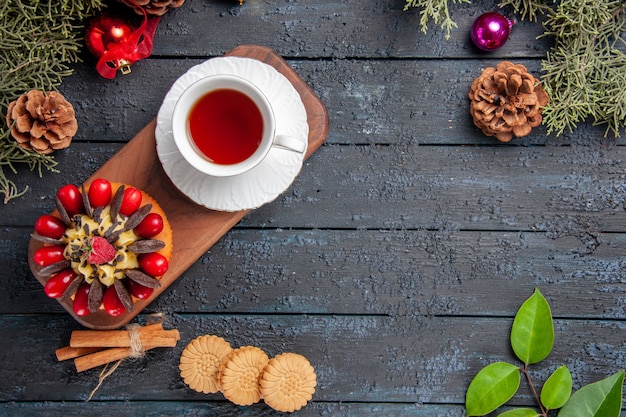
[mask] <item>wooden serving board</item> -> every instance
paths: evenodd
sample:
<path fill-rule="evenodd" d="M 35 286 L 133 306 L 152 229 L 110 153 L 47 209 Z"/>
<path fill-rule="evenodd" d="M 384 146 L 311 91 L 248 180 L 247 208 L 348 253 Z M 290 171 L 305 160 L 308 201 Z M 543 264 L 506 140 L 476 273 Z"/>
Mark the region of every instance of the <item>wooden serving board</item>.
<path fill-rule="evenodd" d="M 249 210 L 234 212 L 213 211 L 191 201 L 174 186 L 164 171 L 157 155 L 155 135 L 156 119 L 154 119 L 125 146 L 91 176 L 84 184 L 88 184 L 96 178 L 105 178 L 111 181 L 129 184 L 146 192 L 156 200 L 166 213 L 173 230 L 173 251 L 168 270 L 161 280 L 161 285 L 147 300 L 136 300 L 133 310 L 116 317 L 109 316 L 102 310 L 84 317 L 77 316 L 73 310 L 71 300 L 58 299 L 64 308 L 83 326 L 97 330 L 116 329 L 128 323 L 167 288 L 204 253 L 247 214 Z M 328 132 L 329 119 L 326 107 L 308 86 L 286 62 L 277 53 L 266 47 L 254 45 L 244 45 L 229 51 L 226 55 L 252 58 L 273 66 L 291 82 L 300 95 L 306 109 L 309 128 L 308 148 L 305 158 L 307 158 L 321 146 L 325 140 Z M 36 249 L 43 245 L 32 238 L 29 244 L 29 265 L 34 275 L 44 285 L 47 279 L 38 274 L 39 267 L 32 262 L 32 255 Z"/>

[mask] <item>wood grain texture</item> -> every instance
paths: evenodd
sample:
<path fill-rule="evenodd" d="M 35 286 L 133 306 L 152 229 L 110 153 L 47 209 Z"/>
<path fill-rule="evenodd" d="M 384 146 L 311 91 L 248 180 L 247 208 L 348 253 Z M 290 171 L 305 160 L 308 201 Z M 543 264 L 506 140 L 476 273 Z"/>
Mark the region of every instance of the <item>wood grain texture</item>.
<path fill-rule="evenodd" d="M 149 312 L 261 314 L 320 314 L 512 316 L 517 309 L 519 295 L 530 295 L 535 287 L 540 287 L 550 302 L 555 316 L 595 319 L 622 319 L 626 314 L 626 284 L 623 280 L 624 256 L 626 252 L 626 234 L 606 234 L 594 237 L 569 235 L 557 236 L 530 232 L 377 230 L 326 230 L 248 229 L 239 227 L 227 234 L 185 272 L 182 277 L 148 307 Z M 24 259 L 5 251 L 0 258 L 0 269 L 6 270 L 18 264 L 15 279 L 0 281 L 0 293 L 21 295 L 4 300 L 0 307 L 0 313 L 17 314 L 63 312 L 55 301 L 47 299 L 37 282 L 31 279 Z M 28 235 L 19 229 L 8 229 L 8 238 L 17 242 Z M 12 253 L 24 253 L 12 248 Z"/>
<path fill-rule="evenodd" d="M 515 361 L 509 350 L 508 335 L 513 319 L 503 318 L 398 316 L 238 315 L 170 315 L 167 325 L 176 327 L 181 332 L 181 341 L 176 348 L 151 350 L 144 358 L 124 363 L 99 390 L 93 400 L 119 401 L 140 399 L 144 401 L 223 400 L 221 394 L 207 395 L 191 391 L 180 378 L 177 364 L 183 347 L 198 334 L 220 334 L 233 346 L 253 345 L 260 347 L 271 357 L 282 352 L 295 352 L 306 356 L 315 368 L 319 383 L 315 396 L 316 402 L 359 402 L 364 399 L 372 403 L 429 403 L 456 404 L 464 402 L 465 388 L 477 370 L 495 360 Z M 3 379 L 11 378 L 13 384 L 0 394 L 0 401 L 21 401 L 45 398 L 50 401 L 82 401 L 89 393 L 88 386 L 96 383 L 99 370 L 95 369 L 80 374 L 81 384 L 71 383 L 75 376 L 71 362 L 55 362 L 42 367 L 39 345 L 67 344 L 59 333 L 69 325 L 64 317 L 3 317 L 0 329 L 0 346 L 7 355 L 21 355 L 29 360 L 7 362 L 0 372 Z M 553 353 L 547 360 L 532 368 L 538 377 L 561 364 L 566 364 L 576 376 L 575 386 L 602 378 L 626 359 L 622 341 L 605 339 L 602 334 L 620 331 L 620 324 L 614 321 L 556 320 L 556 341 Z M 523 387 L 515 403 L 531 403 L 530 392 Z M 45 397 L 38 397 L 42 378 L 46 383 Z M 44 333 L 39 330 L 44 324 L 49 331 Z M 19 327 L 21 338 L 14 336 Z M 156 364 L 172 364 L 168 366 L 153 366 Z M 584 334 L 585 338 L 570 336 Z"/>
<path fill-rule="evenodd" d="M 468 29 L 478 14 L 499 9 L 497 0 L 452 5 L 451 13 L 459 25 L 445 41 L 442 30 L 431 23 L 426 34 L 419 30 L 419 10 L 402 11 L 405 1 L 342 0 L 254 1 L 186 0 L 184 5 L 161 18 L 152 57 L 136 62 L 131 73 L 108 82 L 97 75 L 89 55 L 59 89 L 75 106 L 80 128 L 70 148 L 56 154 L 61 173 L 40 176 L 21 167 L 14 180 L 30 187 L 25 196 L 0 207 L 0 346 L 4 361 L 0 371 L 0 416 L 144 415 L 149 416 L 282 416 L 262 404 L 238 408 L 219 395 L 202 395 L 186 388 L 177 370 L 180 353 L 190 340 L 204 334 L 218 334 L 234 345 L 256 344 L 271 355 L 293 350 L 308 357 L 318 373 L 318 389 L 311 403 L 295 416 L 336 416 L 463 417 L 467 383 L 486 364 L 500 360 L 515 362 L 508 338 L 516 308 L 538 287 L 548 299 L 555 317 L 555 348 L 546 361 L 532 366 L 533 377 L 540 386 L 554 368 L 566 363 L 573 375 L 575 388 L 626 368 L 626 261 L 626 169 L 625 138 L 604 137 L 604 127 L 582 122 L 576 130 L 555 138 L 541 126 L 526 137 L 503 145 L 481 134 L 469 117 L 467 92 L 472 81 L 485 68 L 505 59 L 521 63 L 537 76 L 552 39 L 536 37 L 542 32 L 541 22 L 520 22 L 505 46 L 494 53 L 480 53 L 469 42 Z M 165 313 L 165 328 L 178 328 L 182 337 L 175 348 L 153 349 L 144 358 L 124 362 L 88 403 L 83 402 L 96 385 L 100 368 L 77 374 L 71 362 L 57 362 L 54 350 L 67 345 L 72 331 L 83 328 L 55 301 L 47 298 L 27 266 L 28 237 L 36 217 L 53 209 L 53 194 L 63 183 L 84 183 L 152 121 L 170 85 L 192 66 L 251 42 L 276 50 L 328 110 L 328 129 L 325 143 L 307 160 L 292 186 L 276 200 L 244 215 L 134 320 L 143 323 L 149 313 Z M 525 382 L 511 405 L 536 406 Z M 145 187 L 162 188 L 163 184 L 146 182 Z"/>
<path fill-rule="evenodd" d="M 566 132 L 562 137 L 546 136 L 546 128 L 538 127 L 528 136 L 505 145 L 497 144 L 493 138 L 485 137 L 472 123 L 467 95 L 473 79 L 480 75 L 483 68 L 496 65 L 500 60 L 488 54 L 485 58 L 451 59 L 336 59 L 306 60 L 295 58 L 287 59 L 288 63 L 323 101 L 328 110 L 331 128 L 325 144 L 418 145 L 483 145 L 516 146 L 581 144 L 586 145 L 624 143 L 624 138 L 603 137 L 604 127 L 582 124 L 573 132 Z M 104 142 L 126 142 L 152 120 L 169 88 L 181 74 L 204 59 L 151 58 L 137 62 L 136 70 L 112 83 L 103 84 L 97 73 L 86 63 L 79 66 L 79 70 L 60 88 L 65 96 L 74 103 L 79 120 L 94 120 L 98 123 L 83 122 L 74 141 Z M 513 61 L 525 65 L 535 76 L 540 77 L 541 63 L 539 59 L 520 58 Z"/>
<path fill-rule="evenodd" d="M 626 231 L 625 190 L 623 163 L 626 158 L 626 146 L 490 146 L 486 147 L 444 146 L 329 146 L 325 145 L 307 160 L 295 182 L 276 200 L 246 215 L 240 224 L 246 227 L 303 228 L 481 230 L 534 231 L 556 235 L 570 234 L 583 236 Z M 59 158 L 64 165 L 64 175 L 48 175 L 45 182 L 38 180 L 36 173 L 24 174 L 21 179 L 32 187 L 28 195 L 4 207 L 15 212 L 2 221 L 7 225 L 32 225 L 39 215 L 52 210 L 55 189 L 68 182 L 82 183 L 92 171 L 80 169 L 87 154 L 90 168 L 104 164 L 121 145 L 115 144 L 108 147 L 77 143 Z M 145 181 L 136 185 L 148 190 L 157 200 L 172 199 L 180 200 L 180 193 L 167 182 L 149 180 L 162 177 L 160 165 L 151 165 L 152 174 L 141 174 Z M 194 204 L 181 201 L 180 211 L 190 209 L 194 213 Z"/>
<path fill-rule="evenodd" d="M 472 5 L 460 4 L 451 8 L 451 16 L 459 27 L 452 31 L 450 40 L 444 40 L 444 32 L 431 21 L 425 34 L 419 24 L 419 9 L 403 10 L 406 1 L 389 1 L 385 2 L 350 0 L 341 1 L 307 0 L 286 3 L 278 0 L 262 2 L 247 2 L 240 8 L 237 2 L 224 1 L 208 2 L 201 0 L 186 0 L 185 8 L 175 10 L 167 16 L 167 23 L 159 26 L 155 39 L 154 54 L 169 56 L 196 56 L 219 55 L 238 45 L 251 43 L 267 45 L 287 57 L 303 57 L 317 59 L 321 57 L 344 58 L 402 58 L 406 57 L 431 58 L 490 56 L 503 57 L 540 57 L 549 48 L 550 42 L 547 38 L 536 39 L 542 32 L 540 25 L 521 22 L 514 30 L 505 48 L 491 55 L 481 52 L 473 46 L 468 35 L 472 22 L 481 13 L 498 9 L 498 0 L 488 0 Z"/>
<path fill-rule="evenodd" d="M 233 407 L 230 403 L 223 401 L 215 401 L 198 400 L 194 401 L 158 401 L 142 402 L 120 401 L 92 402 L 88 408 L 96 415 L 115 415 L 157 417 L 236 417 L 259 416 L 281 416 L 286 414 L 269 411 L 262 403 L 247 407 Z M 462 415 L 463 407 L 458 405 L 442 406 L 413 403 L 409 404 L 387 403 L 382 404 L 362 403 L 352 403 L 316 402 L 309 405 L 293 415 L 317 417 L 321 415 L 334 416 L 352 416 L 356 417 L 370 415 L 375 416 L 384 413 L 395 416 L 416 417 L 456 417 Z M 5 406 L 6 415 L 33 416 L 39 416 L 42 409 L 46 409 L 46 415 L 50 417 L 84 417 L 85 404 L 69 402 L 35 402 L 33 403 L 10 403 Z"/>

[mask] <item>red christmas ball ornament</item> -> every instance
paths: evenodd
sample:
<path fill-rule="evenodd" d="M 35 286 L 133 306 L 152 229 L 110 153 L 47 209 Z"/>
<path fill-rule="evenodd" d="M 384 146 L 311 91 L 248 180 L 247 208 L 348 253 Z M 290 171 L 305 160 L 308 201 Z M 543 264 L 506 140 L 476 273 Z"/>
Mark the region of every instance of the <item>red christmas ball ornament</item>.
<path fill-rule="evenodd" d="M 92 20 L 87 28 L 85 38 L 86 46 L 95 57 L 99 59 L 104 55 L 106 51 L 116 46 L 124 45 L 129 39 L 134 29 L 123 19 L 115 16 L 107 15 L 100 15 Z M 130 62 L 124 58 L 120 58 L 118 65 L 123 74 L 130 72 Z"/>
<path fill-rule="evenodd" d="M 501 47 L 508 40 L 510 32 L 515 22 L 496 12 L 489 12 L 481 15 L 472 24 L 470 35 L 473 42 L 479 49 L 486 51 L 492 51 Z"/>
<path fill-rule="evenodd" d="M 110 79 L 114 78 L 118 70 L 125 74 L 129 73 L 131 65 L 139 60 L 150 56 L 152 49 L 154 35 L 159 22 L 159 17 L 148 17 L 144 10 L 144 18 L 142 24 L 138 27 L 134 27 L 124 18 L 109 14 L 103 14 L 93 18 L 87 26 L 85 37 L 86 46 L 97 59 L 96 70 L 104 77 Z"/>

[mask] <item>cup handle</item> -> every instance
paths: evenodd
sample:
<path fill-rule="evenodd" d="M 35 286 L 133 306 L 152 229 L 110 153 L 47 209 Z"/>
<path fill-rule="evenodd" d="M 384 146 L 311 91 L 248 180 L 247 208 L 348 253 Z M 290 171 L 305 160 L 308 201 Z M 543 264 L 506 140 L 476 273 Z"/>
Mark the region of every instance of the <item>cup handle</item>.
<path fill-rule="evenodd" d="M 303 153 L 306 149 L 306 143 L 299 139 L 290 136 L 282 135 L 276 135 L 273 142 L 272 146 L 280 147 L 280 148 L 288 150 L 299 153 Z"/>

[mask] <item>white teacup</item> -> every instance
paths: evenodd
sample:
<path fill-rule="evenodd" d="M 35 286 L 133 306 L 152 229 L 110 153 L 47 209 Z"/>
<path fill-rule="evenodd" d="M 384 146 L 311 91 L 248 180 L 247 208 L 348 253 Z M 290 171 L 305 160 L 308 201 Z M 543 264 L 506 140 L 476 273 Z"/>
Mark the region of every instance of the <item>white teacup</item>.
<path fill-rule="evenodd" d="M 196 169 L 208 175 L 221 177 L 241 174 L 257 166 L 267 155 L 274 145 L 294 152 L 303 153 L 307 144 L 297 138 L 275 134 L 276 121 L 270 102 L 258 87 L 241 77 L 227 74 L 219 74 L 203 78 L 190 85 L 181 95 L 175 105 L 172 118 L 173 138 L 178 149 L 187 162 Z"/>

